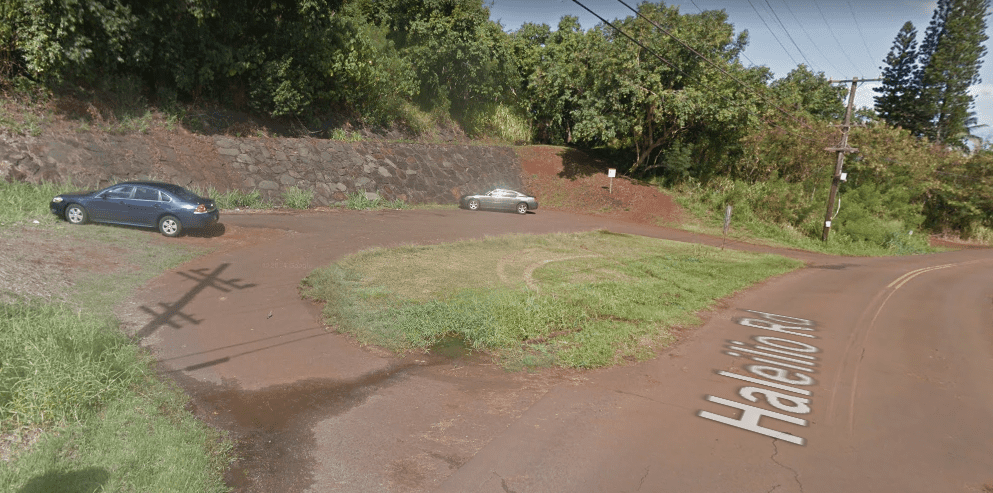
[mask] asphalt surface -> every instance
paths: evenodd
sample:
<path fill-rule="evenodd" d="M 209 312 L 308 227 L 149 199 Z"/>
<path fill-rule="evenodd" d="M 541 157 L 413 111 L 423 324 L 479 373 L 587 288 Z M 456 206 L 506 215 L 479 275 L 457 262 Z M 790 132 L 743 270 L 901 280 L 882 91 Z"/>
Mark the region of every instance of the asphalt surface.
<path fill-rule="evenodd" d="M 310 270 L 363 247 L 429 243 L 508 233 L 539 233 L 596 229 L 712 244 L 721 240 L 684 232 L 551 211 L 528 215 L 459 211 L 387 211 L 289 215 L 226 215 L 227 234 L 247 240 L 191 262 L 155 280 L 136 299 L 134 311 L 141 315 L 135 329 L 163 364 L 195 397 L 200 415 L 241 437 L 243 459 L 229 479 L 237 491 L 617 492 L 624 491 L 720 492 L 989 492 L 993 489 L 993 257 L 987 249 L 898 258 L 844 258 L 781 250 L 777 252 L 806 260 L 808 268 L 776 278 L 723 301 L 673 349 L 654 360 L 625 367 L 588 372 L 552 371 L 536 374 L 512 374 L 464 355 L 410 355 L 400 358 L 364 347 L 322 326 L 318 307 L 298 297 L 297 285 Z M 775 250 L 733 243 L 728 247 L 764 251 Z"/>

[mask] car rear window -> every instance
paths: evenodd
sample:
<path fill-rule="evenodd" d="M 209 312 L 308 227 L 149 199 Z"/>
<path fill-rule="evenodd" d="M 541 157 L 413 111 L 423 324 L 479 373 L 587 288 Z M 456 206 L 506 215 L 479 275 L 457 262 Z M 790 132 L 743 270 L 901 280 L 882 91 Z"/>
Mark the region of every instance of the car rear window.
<path fill-rule="evenodd" d="M 174 195 L 181 200 L 193 202 L 198 200 L 199 198 L 197 195 L 182 187 L 175 185 L 165 185 L 161 187 L 168 192 Z"/>

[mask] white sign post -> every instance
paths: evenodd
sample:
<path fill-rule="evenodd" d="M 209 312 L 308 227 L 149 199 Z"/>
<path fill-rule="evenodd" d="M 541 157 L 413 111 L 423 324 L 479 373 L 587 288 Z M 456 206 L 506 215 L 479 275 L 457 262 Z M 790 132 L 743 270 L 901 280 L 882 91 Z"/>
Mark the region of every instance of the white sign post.
<path fill-rule="evenodd" d="M 612 168 L 611 168 L 609 169 L 608 170 L 608 177 L 610 178 L 609 191 L 612 195 L 612 183 L 613 179 L 616 175 L 616 169 Z"/>

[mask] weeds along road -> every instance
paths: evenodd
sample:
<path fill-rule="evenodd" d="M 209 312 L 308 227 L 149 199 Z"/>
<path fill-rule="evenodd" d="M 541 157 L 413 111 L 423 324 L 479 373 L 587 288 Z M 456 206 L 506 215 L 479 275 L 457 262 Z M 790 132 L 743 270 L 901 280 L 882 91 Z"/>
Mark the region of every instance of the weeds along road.
<path fill-rule="evenodd" d="M 692 492 L 993 491 L 993 285 L 993 256 L 985 249 L 901 258 L 865 259 L 787 252 L 811 265 L 728 299 L 676 347 L 655 360 L 619 368 L 587 372 L 559 370 L 513 375 L 468 357 L 443 358 L 415 354 L 400 358 L 367 349 L 322 327 L 317 307 L 299 298 L 297 285 L 310 270 L 363 247 L 432 243 L 515 232 L 540 233 L 597 229 L 713 244 L 721 241 L 677 231 L 550 211 L 526 215 L 456 211 L 389 211 L 286 215 L 227 215 L 222 238 L 186 238 L 191 243 L 217 246 L 217 250 L 159 278 L 134 298 L 126 319 L 167 370 L 193 394 L 200 416 L 235 433 L 243 459 L 228 477 L 237 491 L 350 491 L 539 492 L 658 491 Z"/>

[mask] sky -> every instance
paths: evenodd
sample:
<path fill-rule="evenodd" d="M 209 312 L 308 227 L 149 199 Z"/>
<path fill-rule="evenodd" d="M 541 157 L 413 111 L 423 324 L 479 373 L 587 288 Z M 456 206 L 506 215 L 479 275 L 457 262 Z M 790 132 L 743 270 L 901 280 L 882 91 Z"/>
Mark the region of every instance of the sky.
<path fill-rule="evenodd" d="M 679 0 L 664 3 L 680 7 L 680 13 L 696 14 L 704 10 L 725 10 L 737 33 L 748 30 L 749 42 L 741 59 L 744 65 L 768 66 L 776 78 L 781 78 L 802 63 L 834 80 L 881 78 L 883 62 L 898 32 L 906 21 L 911 21 L 917 30 L 918 45 L 923 39 L 937 1 L 907 0 Z M 500 22 L 507 32 L 518 29 L 524 22 L 545 23 L 555 29 L 563 15 L 577 16 L 584 30 L 594 27 L 600 21 L 572 0 L 483 0 L 490 9 L 490 19 Z M 980 73 L 981 83 L 970 88 L 979 125 L 987 125 L 972 132 L 977 135 L 993 141 L 993 45 L 993 14 L 987 20 L 987 52 Z M 617 0 L 578 0 L 584 5 L 609 21 L 635 14 Z M 872 106 L 878 81 L 859 84 L 856 96 L 856 107 Z M 624 0 L 637 9 L 638 0 Z"/>

